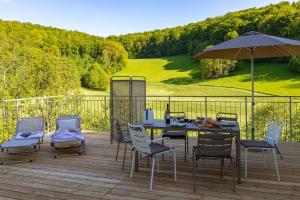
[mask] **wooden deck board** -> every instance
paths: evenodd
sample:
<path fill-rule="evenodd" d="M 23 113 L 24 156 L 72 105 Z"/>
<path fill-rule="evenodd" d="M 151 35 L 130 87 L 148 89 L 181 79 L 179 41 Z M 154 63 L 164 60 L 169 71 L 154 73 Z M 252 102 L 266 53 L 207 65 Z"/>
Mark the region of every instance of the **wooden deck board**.
<path fill-rule="evenodd" d="M 155 173 L 153 192 L 149 191 L 150 170 L 147 165 L 147 159 L 143 158 L 140 162 L 140 171 L 134 173 L 133 179 L 129 178 L 131 158 L 129 147 L 124 170 L 121 170 L 121 166 L 124 146 L 120 147 L 119 160 L 115 162 L 116 144 L 111 146 L 108 133 L 88 133 L 87 152 L 81 156 L 62 157 L 54 159 L 51 154 L 49 142 L 45 140 L 36 156 L 36 160 L 32 163 L 20 163 L 0 166 L 0 199 L 70 199 L 75 200 L 88 199 L 116 199 L 147 199 L 151 200 L 164 199 L 168 200 L 185 199 L 243 199 L 247 200 L 260 199 L 270 200 L 285 199 L 300 199 L 300 143 L 281 143 L 280 148 L 284 157 L 279 163 L 282 182 L 277 182 L 272 155 L 267 155 L 268 168 L 264 169 L 263 156 L 258 153 L 249 153 L 248 179 L 242 179 L 242 184 L 237 185 L 237 193 L 232 192 L 231 177 L 231 171 L 228 166 L 229 162 L 225 162 L 224 177 L 220 179 L 220 161 L 199 161 L 197 173 L 197 193 L 192 193 L 192 174 L 191 157 L 186 164 L 184 158 L 183 141 L 175 141 L 177 156 L 177 170 L 178 182 L 173 181 L 172 157 L 165 156 L 165 161 L 160 161 L 160 174 Z M 196 139 L 191 139 L 191 147 Z"/>

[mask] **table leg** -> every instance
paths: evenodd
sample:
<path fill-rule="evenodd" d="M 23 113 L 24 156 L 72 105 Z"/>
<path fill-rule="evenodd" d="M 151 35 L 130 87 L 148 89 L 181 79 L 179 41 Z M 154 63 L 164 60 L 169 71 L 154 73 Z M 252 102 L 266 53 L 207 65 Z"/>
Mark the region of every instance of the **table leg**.
<path fill-rule="evenodd" d="M 237 133 L 236 136 L 236 166 L 237 174 L 238 184 L 241 184 L 241 166 L 240 161 L 241 161 L 240 142 L 240 133 Z"/>
<path fill-rule="evenodd" d="M 154 131 L 155 130 L 151 129 L 151 140 L 154 140 Z"/>

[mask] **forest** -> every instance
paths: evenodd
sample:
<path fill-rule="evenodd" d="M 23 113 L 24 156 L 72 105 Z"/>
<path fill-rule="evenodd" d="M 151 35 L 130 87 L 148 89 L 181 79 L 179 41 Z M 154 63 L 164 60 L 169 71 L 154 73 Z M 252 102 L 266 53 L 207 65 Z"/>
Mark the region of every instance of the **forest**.
<path fill-rule="evenodd" d="M 22 23 L 14 21 L 6 21 L 0 20 L 0 80 L 1 84 L 0 91 L 0 99 L 6 99 L 39 96 L 46 96 L 77 93 L 81 86 L 104 91 L 109 84 L 109 77 L 125 67 L 128 58 L 147 58 L 186 54 L 192 56 L 208 46 L 236 37 L 246 32 L 254 30 L 269 34 L 296 39 L 300 39 L 300 1 L 295 3 L 283 2 L 260 8 L 252 8 L 240 11 L 228 13 L 226 15 L 207 19 L 203 21 L 173 28 L 116 36 L 111 36 L 104 38 L 75 31 L 71 31 L 50 27 L 46 27 L 29 23 Z M 291 69 L 300 72 L 300 58 L 291 58 Z M 202 77 L 217 73 L 206 70 Z"/>
<path fill-rule="evenodd" d="M 240 35 L 249 31 L 257 31 L 272 35 L 296 39 L 300 39 L 300 1 L 294 3 L 284 2 L 259 8 L 252 8 L 240 11 L 228 13 L 224 16 L 209 18 L 203 21 L 173 28 L 171 28 L 140 33 L 129 34 L 118 36 L 109 36 L 108 39 L 121 42 L 128 53 L 130 58 L 142 58 L 168 56 L 182 54 L 194 55 L 209 45 L 216 44 L 223 41 L 237 37 Z"/>
<path fill-rule="evenodd" d="M 59 95 L 77 93 L 81 86 L 98 89 L 105 89 L 108 85 L 110 76 L 126 66 L 127 58 L 127 53 L 121 44 L 117 42 L 110 41 L 104 38 L 94 36 L 74 31 L 70 31 L 49 27 L 45 27 L 28 23 L 21 23 L 13 21 L 0 21 L 0 79 L 1 83 L 0 92 L 0 99 L 20 98 L 24 97 L 45 96 Z"/>

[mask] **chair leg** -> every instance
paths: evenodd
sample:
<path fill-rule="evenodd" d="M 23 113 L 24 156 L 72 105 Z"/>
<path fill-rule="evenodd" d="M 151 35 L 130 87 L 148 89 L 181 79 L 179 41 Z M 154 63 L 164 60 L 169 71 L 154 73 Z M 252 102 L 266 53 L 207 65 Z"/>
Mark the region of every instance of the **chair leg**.
<path fill-rule="evenodd" d="M 246 179 L 247 177 L 247 163 L 248 165 L 247 161 L 248 163 L 247 159 L 248 155 L 247 153 L 248 149 L 246 147 L 245 150 L 245 167 L 244 165 L 245 169 L 245 175 L 244 175 Z"/>
<path fill-rule="evenodd" d="M 184 154 L 185 157 L 185 161 L 186 163 L 187 151 L 187 138 L 185 136 L 185 153 L 184 151 L 185 155 Z"/>
<path fill-rule="evenodd" d="M 124 168 L 125 160 L 126 156 L 127 144 L 126 142 L 125 144 L 125 148 L 124 153 L 122 167 L 122 171 Z"/>
<path fill-rule="evenodd" d="M 267 160 L 265 154 L 265 149 L 261 150 L 263 151 L 264 165 L 264 168 L 267 168 Z"/>
<path fill-rule="evenodd" d="M 155 157 L 153 157 L 152 160 L 152 169 L 151 173 L 150 186 L 150 191 L 152 191 L 153 179 L 154 171 L 155 161 Z"/>
<path fill-rule="evenodd" d="M 223 171 L 224 159 L 221 159 L 221 179 L 223 176 Z"/>
<path fill-rule="evenodd" d="M 135 161 L 135 156 L 136 158 L 135 154 L 135 150 L 133 150 L 132 153 L 133 154 L 132 158 L 132 162 L 131 171 L 130 178 L 134 177 L 133 176 L 133 173 Z"/>
<path fill-rule="evenodd" d="M 196 192 L 195 179 L 196 164 L 196 162 L 194 152 L 193 153 L 193 161 L 192 159 L 193 167 L 193 192 L 195 193 Z"/>
<path fill-rule="evenodd" d="M 236 170 L 235 165 L 235 161 L 233 158 L 232 171 L 233 185 L 233 190 L 235 193 L 236 189 Z"/>
<path fill-rule="evenodd" d="M 276 156 L 275 149 L 272 149 L 273 154 L 274 158 L 275 167 L 278 181 L 280 181 L 280 177 L 279 173 L 278 164 Z"/>
<path fill-rule="evenodd" d="M 187 143 L 186 142 L 187 145 L 187 153 L 189 156 L 189 140 L 188 133 L 186 137 Z"/>
<path fill-rule="evenodd" d="M 118 156 L 120 143 L 119 141 L 117 148 L 116 161 L 118 160 Z"/>
<path fill-rule="evenodd" d="M 176 152 L 174 149 L 174 177 L 175 181 L 177 181 L 177 177 L 176 166 Z"/>
<path fill-rule="evenodd" d="M 162 154 L 162 161 L 164 161 L 164 154 Z M 164 147 L 164 141 L 162 139 L 162 144 Z"/>
<path fill-rule="evenodd" d="M 156 157 L 157 161 L 157 171 L 159 174 L 159 159 L 160 158 Z"/>

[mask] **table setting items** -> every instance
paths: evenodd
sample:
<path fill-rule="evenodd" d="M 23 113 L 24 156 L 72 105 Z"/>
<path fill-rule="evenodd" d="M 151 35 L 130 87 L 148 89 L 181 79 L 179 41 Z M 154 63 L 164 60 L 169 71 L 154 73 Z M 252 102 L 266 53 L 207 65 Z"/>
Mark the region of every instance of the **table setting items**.
<path fill-rule="evenodd" d="M 145 110 L 144 113 L 144 122 L 142 123 L 147 124 L 153 124 L 154 120 L 154 114 L 152 109 L 150 108 L 149 108 Z"/>

